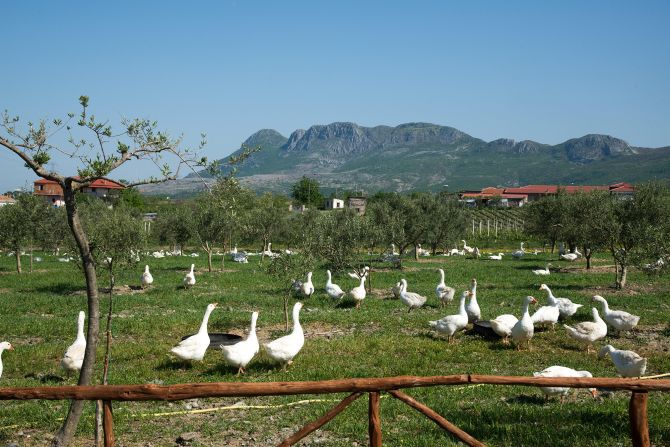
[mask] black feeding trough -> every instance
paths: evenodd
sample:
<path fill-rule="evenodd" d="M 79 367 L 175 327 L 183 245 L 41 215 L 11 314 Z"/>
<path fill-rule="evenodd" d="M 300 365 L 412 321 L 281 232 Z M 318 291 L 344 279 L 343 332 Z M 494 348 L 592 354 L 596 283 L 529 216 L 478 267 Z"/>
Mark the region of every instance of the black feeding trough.
<path fill-rule="evenodd" d="M 234 334 L 222 333 L 209 333 L 210 343 L 207 349 L 219 349 L 219 345 L 231 345 L 243 340 L 243 337 Z M 182 341 L 183 340 L 195 334 L 182 337 Z"/>
<path fill-rule="evenodd" d="M 479 320 L 473 323 L 473 328 L 475 332 L 484 337 L 489 338 L 499 338 L 497 334 L 492 330 L 491 324 L 489 320 Z"/>

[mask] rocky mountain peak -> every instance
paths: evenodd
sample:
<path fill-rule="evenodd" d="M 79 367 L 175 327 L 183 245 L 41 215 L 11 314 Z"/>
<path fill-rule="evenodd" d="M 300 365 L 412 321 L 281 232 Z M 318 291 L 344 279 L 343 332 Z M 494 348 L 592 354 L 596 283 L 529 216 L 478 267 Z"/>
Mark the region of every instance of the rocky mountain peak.
<path fill-rule="evenodd" d="M 628 143 L 623 140 L 608 135 L 594 134 L 589 134 L 582 137 L 569 140 L 562 144 L 563 147 L 569 160 L 577 162 L 588 162 L 614 156 L 629 154 L 633 154 L 635 152 Z"/>

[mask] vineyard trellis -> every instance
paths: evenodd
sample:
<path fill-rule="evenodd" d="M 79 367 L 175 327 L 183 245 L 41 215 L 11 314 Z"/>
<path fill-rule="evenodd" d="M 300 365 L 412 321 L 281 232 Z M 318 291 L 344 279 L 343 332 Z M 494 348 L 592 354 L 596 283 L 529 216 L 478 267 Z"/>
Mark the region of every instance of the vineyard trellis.
<path fill-rule="evenodd" d="M 489 208 L 481 208 L 483 209 L 472 210 L 471 215 L 466 228 L 466 234 L 475 237 L 497 238 L 513 234 L 517 235 L 523 233 L 525 224 L 523 210 L 517 208 L 511 209 Z"/>

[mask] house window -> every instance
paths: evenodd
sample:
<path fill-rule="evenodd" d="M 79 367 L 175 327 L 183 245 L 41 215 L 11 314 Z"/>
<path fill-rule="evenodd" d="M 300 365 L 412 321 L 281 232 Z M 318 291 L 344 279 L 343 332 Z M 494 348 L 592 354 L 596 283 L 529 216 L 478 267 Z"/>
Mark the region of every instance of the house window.
<path fill-rule="evenodd" d="M 38 190 L 40 191 L 44 190 L 44 185 L 40 185 L 42 184 L 38 185 Z"/>

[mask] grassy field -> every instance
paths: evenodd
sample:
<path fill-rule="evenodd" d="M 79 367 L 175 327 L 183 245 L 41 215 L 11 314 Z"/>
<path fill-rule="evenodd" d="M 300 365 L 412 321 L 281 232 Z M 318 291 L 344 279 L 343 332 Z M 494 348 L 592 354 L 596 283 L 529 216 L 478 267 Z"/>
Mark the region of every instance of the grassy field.
<path fill-rule="evenodd" d="M 476 276 L 483 319 L 510 312 L 519 315 L 521 298 L 530 294 L 545 302 L 545 294 L 537 289 L 545 281 L 557 295 L 585 304 L 573 321 L 590 318 L 590 297 L 597 293 L 608 299 L 612 308 L 629 310 L 642 316 L 638 331 L 606 340 L 618 348 L 632 349 L 649 358 L 648 374 L 670 372 L 670 283 L 633 271 L 629 290 L 619 292 L 609 288 L 614 278 L 609 258 L 596 256 L 594 271 L 586 272 L 582 263 L 553 262 L 555 271 L 548 277 L 537 277 L 530 272 L 556 256 L 541 254 L 502 262 L 440 257 L 405 262 L 403 271 L 389 269 L 373 274 L 373 292 L 356 311 L 349 302 L 333 303 L 322 290 L 326 278 L 323 269 L 313 273 L 317 293 L 306 301 L 301 317 L 306 333 L 306 344 L 287 373 L 280 370 L 262 353 L 253 360 L 244 376 L 238 378 L 234 369 L 223 365 L 221 353 L 209 351 L 203 362 L 186 368 L 168 352 L 182 336 L 196 332 L 208 302 L 220 303 L 210 319 L 209 332 L 245 333 L 252 310 L 260 311 L 258 326 L 261 342 L 284 334 L 281 293 L 254 257 L 246 266 L 226 261 L 225 272 L 206 273 L 206 257 L 148 259 L 155 281 L 151 290 L 115 296 L 110 384 L 123 384 L 246 381 L 252 382 L 314 380 L 335 378 L 474 373 L 525 376 L 555 364 L 590 370 L 596 376 L 616 377 L 612 363 L 587 354 L 560 329 L 535 333 L 533 352 L 519 352 L 469 331 L 459 334 L 457 343 L 451 345 L 431 331 L 426 322 L 456 312 L 457 303 L 440 310 L 434 294 L 438 266 L 446 270 L 446 282 L 461 291 Z M 483 386 L 419 388 L 407 391 L 489 446 L 515 446 L 629 445 L 627 406 L 630 394 L 622 392 L 594 399 L 586 392 L 573 393 L 563 405 L 556 398 L 545 404 L 540 391 L 529 387 Z M 75 377 L 66 377 L 58 365 L 62 354 L 75 337 L 77 312 L 86 309 L 83 278 L 75 267 L 45 255 L 32 274 L 16 275 L 12 257 L 0 256 L 0 339 L 10 341 L 16 349 L 3 355 L 4 371 L 1 386 L 24 386 L 76 384 Z M 115 431 L 120 446 L 172 446 L 180 433 L 195 432 L 195 439 L 188 445 L 213 446 L 272 445 L 333 406 L 343 395 L 239 399 L 203 399 L 196 402 L 154 403 L 118 403 L 115 408 Z M 67 402 L 33 401 L 4 401 L 0 407 L 0 445 L 15 442 L 22 446 L 45 445 L 66 414 Z M 444 431 L 402 403 L 385 395 L 381 401 L 384 444 L 392 446 L 456 445 Z M 303 445 L 346 446 L 367 444 L 367 399 L 360 399 L 329 424 L 306 439 Z M 650 431 L 654 446 L 670 445 L 670 394 L 652 393 L 649 400 Z M 429 296 L 427 306 L 409 314 L 401 302 L 390 298 L 390 286 L 404 276 L 412 290 Z M 88 406 L 80 427 L 77 444 L 91 445 L 93 405 Z M 197 284 L 190 290 L 180 289 L 181 280 L 192 261 L 196 263 Z M 116 283 L 137 286 L 144 261 L 133 272 L 119 277 Z M 260 408 L 237 407 L 198 414 L 179 414 L 189 410 L 238 405 L 264 406 Z M 353 279 L 341 275 L 333 279 L 346 290 L 356 285 Z M 107 309 L 107 298 L 102 298 L 101 309 Z M 308 398 L 316 401 L 293 404 Z"/>

